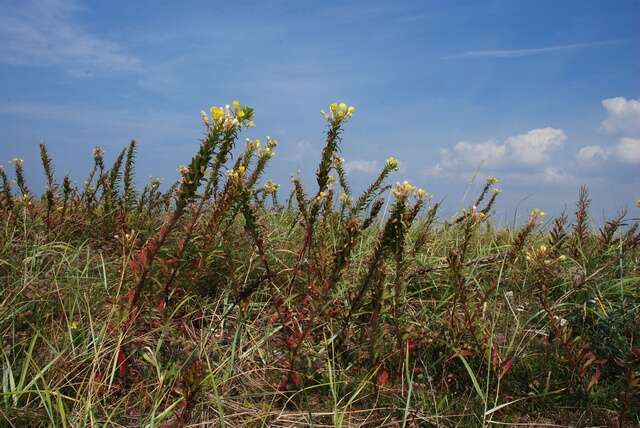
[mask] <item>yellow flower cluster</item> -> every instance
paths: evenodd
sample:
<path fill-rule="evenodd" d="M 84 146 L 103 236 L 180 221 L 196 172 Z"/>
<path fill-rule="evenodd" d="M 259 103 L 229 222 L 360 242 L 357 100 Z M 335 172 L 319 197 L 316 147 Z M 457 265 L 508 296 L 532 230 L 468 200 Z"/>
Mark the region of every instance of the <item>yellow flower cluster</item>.
<path fill-rule="evenodd" d="M 207 126 L 220 127 L 227 130 L 236 127 L 250 127 L 255 126 L 253 120 L 253 110 L 245 106 L 242 106 L 238 100 L 234 100 L 231 106 L 227 105 L 223 107 L 213 106 L 210 109 L 211 119 L 206 112 L 202 111 L 200 112 L 203 123 Z"/>
<path fill-rule="evenodd" d="M 415 191 L 417 189 L 410 182 L 406 181 L 402 182 L 404 183 L 396 183 L 396 185 L 393 190 L 394 196 L 397 198 L 405 198 Z"/>
<path fill-rule="evenodd" d="M 398 170 L 399 168 L 399 161 L 394 157 L 389 157 L 386 161 L 386 167 L 392 170 Z"/>
<path fill-rule="evenodd" d="M 547 265 L 558 261 L 562 261 L 566 260 L 566 255 L 561 255 L 554 257 L 552 252 L 552 248 L 545 245 L 541 245 L 538 247 L 532 249 L 526 252 L 526 257 L 527 261 L 538 261 L 543 263 Z"/>
<path fill-rule="evenodd" d="M 235 180 L 241 180 L 244 175 L 246 171 L 246 170 L 245 166 L 241 165 L 236 169 L 231 169 L 227 174 L 230 179 Z"/>
<path fill-rule="evenodd" d="M 255 140 L 255 147 L 258 153 L 258 156 L 263 157 L 271 158 L 275 156 L 275 152 L 272 149 L 276 147 L 278 143 L 277 141 L 269 136 L 266 137 L 267 143 L 267 147 L 263 150 L 261 145 L 261 141 L 258 139 Z"/>
<path fill-rule="evenodd" d="M 531 211 L 529 218 L 531 222 L 538 222 L 543 220 L 546 214 L 545 212 L 537 208 L 536 208 Z"/>
<path fill-rule="evenodd" d="M 273 194 L 278 190 L 279 186 L 279 185 L 275 183 L 270 180 L 266 180 L 268 181 L 264 184 L 264 189 L 265 193 L 269 194 Z"/>
<path fill-rule="evenodd" d="M 334 102 L 329 105 L 329 112 L 321 111 L 322 116 L 328 121 L 332 123 L 337 123 L 345 121 L 352 117 L 352 116 L 355 111 L 355 106 L 348 106 L 343 102 L 340 103 Z"/>
<path fill-rule="evenodd" d="M 339 197 L 340 201 L 345 205 L 351 205 L 352 201 L 352 199 L 346 192 L 342 192 Z"/>
<path fill-rule="evenodd" d="M 487 184 L 492 185 L 493 185 L 497 184 L 499 180 L 494 176 L 488 176 L 487 179 Z"/>

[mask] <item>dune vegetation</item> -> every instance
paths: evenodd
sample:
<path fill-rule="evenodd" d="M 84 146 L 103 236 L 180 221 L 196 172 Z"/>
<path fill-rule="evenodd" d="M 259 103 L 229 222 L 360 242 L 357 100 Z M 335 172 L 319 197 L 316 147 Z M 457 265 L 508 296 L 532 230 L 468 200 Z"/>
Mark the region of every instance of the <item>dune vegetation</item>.
<path fill-rule="evenodd" d="M 336 102 L 321 114 L 327 125 L 325 143 L 313 184 L 294 177 L 289 195 L 264 176 L 277 144 L 276 139 L 242 141 L 241 131 L 254 125 L 254 110 L 236 101 L 202 114 L 204 135 L 189 165 L 179 168 L 181 178 L 165 190 L 156 178 L 140 189 L 135 184 L 136 141 L 132 142 L 107 166 L 101 148 L 93 150 L 93 164 L 84 183 L 75 185 L 69 177 L 57 177 L 45 145 L 39 147 L 46 180 L 43 195 L 35 195 L 24 178 L 24 162 L 15 158 L 11 170 L 0 169 L 0 329 L 2 334 L 0 419 L 5 426 L 140 426 L 151 427 L 206 426 L 341 426 L 463 427 L 494 426 L 637 426 L 640 422 L 640 230 L 637 220 L 623 212 L 598 227 L 590 219 L 588 189 L 579 189 L 575 211 L 550 220 L 538 209 L 520 226 L 506 227 L 491 221 L 494 208 L 499 201 L 498 179 L 489 176 L 473 204 L 449 218 L 440 217 L 438 200 L 407 182 L 390 183 L 400 161 L 390 157 L 373 183 L 361 194 L 352 193 L 339 151 L 356 109 Z"/>

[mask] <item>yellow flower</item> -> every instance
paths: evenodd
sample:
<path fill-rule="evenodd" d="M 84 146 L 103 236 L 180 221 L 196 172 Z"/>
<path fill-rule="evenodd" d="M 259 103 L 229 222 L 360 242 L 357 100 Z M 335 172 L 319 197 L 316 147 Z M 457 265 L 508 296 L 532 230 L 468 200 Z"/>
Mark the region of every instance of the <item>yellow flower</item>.
<path fill-rule="evenodd" d="M 212 106 L 210 110 L 214 121 L 218 122 L 222 119 L 224 118 L 225 114 L 224 109 L 219 107 L 213 106 Z"/>
<path fill-rule="evenodd" d="M 348 112 L 347 111 L 348 108 L 346 104 L 342 102 L 342 103 L 339 104 L 338 108 L 340 115 L 344 115 Z"/>
<path fill-rule="evenodd" d="M 237 117 L 241 119 L 245 117 L 246 114 L 244 110 L 239 110 L 237 113 Z"/>
<path fill-rule="evenodd" d="M 244 174 L 246 170 L 245 166 L 241 165 L 238 168 L 238 172 L 241 176 L 242 175 Z"/>
<path fill-rule="evenodd" d="M 493 185 L 497 183 L 498 181 L 498 179 L 494 176 L 488 176 L 487 178 L 487 182 L 489 185 Z"/>
<path fill-rule="evenodd" d="M 417 195 L 420 199 L 429 199 L 430 197 L 430 196 L 424 189 L 420 188 L 416 191 Z"/>
<path fill-rule="evenodd" d="M 541 221 L 545 216 L 546 215 L 545 212 L 537 208 L 536 208 L 530 212 L 530 221 L 535 222 Z"/>
<path fill-rule="evenodd" d="M 337 111 L 338 105 L 336 102 L 334 102 L 330 104 L 330 110 L 335 113 Z"/>
<path fill-rule="evenodd" d="M 240 104 L 238 100 L 233 100 L 232 105 L 234 110 L 239 110 L 240 106 Z"/>
<path fill-rule="evenodd" d="M 351 197 L 344 192 L 342 192 L 339 197 L 340 201 L 344 204 L 347 205 L 351 204 L 352 200 Z"/>
<path fill-rule="evenodd" d="M 354 106 L 350 106 L 347 111 L 347 112 L 349 115 L 353 115 L 354 111 L 355 113 L 355 108 Z"/>
<path fill-rule="evenodd" d="M 399 168 L 399 161 L 394 157 L 389 157 L 386 161 L 386 165 L 389 169 L 396 170 Z"/>

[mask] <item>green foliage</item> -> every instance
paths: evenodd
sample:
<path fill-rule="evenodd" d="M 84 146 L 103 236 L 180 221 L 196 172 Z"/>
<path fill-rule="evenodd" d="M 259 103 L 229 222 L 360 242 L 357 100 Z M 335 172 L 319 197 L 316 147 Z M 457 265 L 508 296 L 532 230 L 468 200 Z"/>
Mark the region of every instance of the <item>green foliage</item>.
<path fill-rule="evenodd" d="M 19 197 L 11 190 L 11 179 L 0 167 L 0 287 L 1 376 L 0 419 L 12 426 L 184 426 L 191 425 L 266 426 L 476 426 L 566 423 L 575 420 L 575 425 L 628 426 L 639 423 L 640 401 L 640 292 L 640 230 L 623 211 L 596 230 L 590 222 L 587 188 L 580 189 L 574 220 L 562 214 L 547 229 L 540 224 L 545 213 L 536 209 L 522 226 L 512 229 L 491 225 L 492 211 L 499 194 L 494 177 L 488 177 L 473 205 L 444 221 L 438 215 L 440 205 L 409 183 L 387 184 L 399 163 L 391 157 L 373 183 L 354 201 L 339 152 L 355 109 L 334 102 L 326 114 L 326 142 L 316 174 L 317 189 L 307 190 L 299 178 L 294 178 L 289 207 L 278 206 L 275 194 L 278 186 L 269 180 L 261 183 L 277 142 L 252 140 L 232 158 L 242 129 L 253 126 L 254 110 L 235 101 L 230 106 L 212 107 L 210 115 L 202 113 L 206 133 L 189 165 L 180 168 L 180 179 L 163 190 L 159 179 L 151 179 L 140 192 L 134 186 L 135 141 L 119 154 L 107 172 L 101 148 L 94 149 L 92 168 L 83 186 L 75 186 L 67 175 L 58 190 L 46 146 L 40 148 L 47 183 L 43 200 L 33 200 L 25 180 L 22 160 L 13 160 Z"/>

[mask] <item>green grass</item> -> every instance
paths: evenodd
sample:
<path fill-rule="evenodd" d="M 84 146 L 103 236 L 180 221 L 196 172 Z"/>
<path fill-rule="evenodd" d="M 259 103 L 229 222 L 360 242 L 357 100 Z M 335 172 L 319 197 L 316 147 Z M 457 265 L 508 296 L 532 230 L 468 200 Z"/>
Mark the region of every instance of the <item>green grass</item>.
<path fill-rule="evenodd" d="M 242 129 L 252 125 L 253 110 L 239 104 L 205 118 L 206 134 L 190 165 L 182 169 L 183 178 L 164 193 L 155 180 L 139 191 L 132 187 L 137 146 L 133 142 L 108 169 L 100 149 L 94 151 L 94 165 L 86 183 L 76 188 L 66 176 L 59 186 L 45 146 L 41 150 L 47 190 L 40 200 L 29 191 L 20 160 L 15 162 L 15 183 L 1 170 L 0 222 L 0 329 L 2 333 L 0 418 L 6 426 L 231 426 L 349 426 L 450 427 L 503 426 L 633 426 L 640 423 L 640 315 L 640 232 L 636 221 L 619 215 L 598 229 L 589 220 L 587 189 L 580 190 L 575 216 L 546 221 L 538 210 L 521 227 L 494 227 L 491 214 L 499 194 L 491 176 L 474 204 L 451 219 L 441 219 L 429 196 L 406 183 L 390 186 L 385 183 L 398 166 L 391 158 L 366 193 L 352 196 L 338 153 L 346 124 L 354 112 L 337 104 L 329 109 L 327 139 L 313 187 L 294 179 L 294 190 L 283 205 L 277 198 L 278 187 L 262 178 L 277 142 L 249 143 L 239 155 L 231 156 Z"/>

